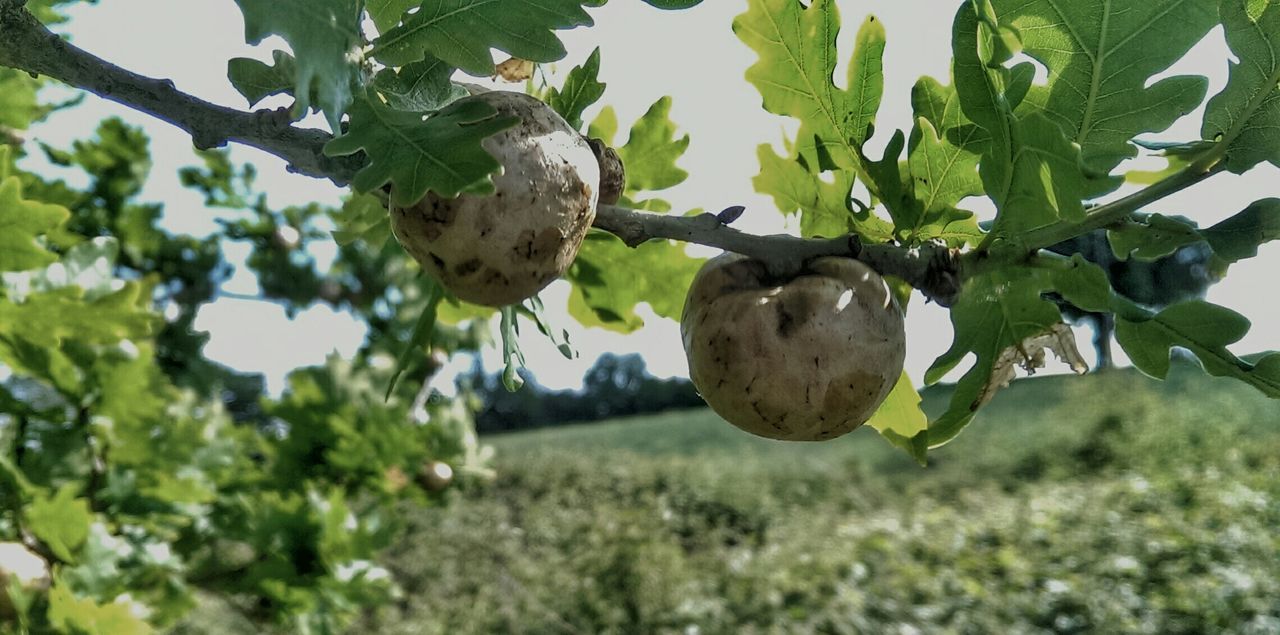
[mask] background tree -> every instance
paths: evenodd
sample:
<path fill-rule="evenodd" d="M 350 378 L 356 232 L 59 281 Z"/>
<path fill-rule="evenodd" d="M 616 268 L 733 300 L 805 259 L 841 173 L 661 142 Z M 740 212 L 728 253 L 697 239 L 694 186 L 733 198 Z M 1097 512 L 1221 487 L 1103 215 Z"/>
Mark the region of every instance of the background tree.
<path fill-rule="evenodd" d="M 308 241 L 332 239 L 316 223 L 342 211 L 317 206 L 276 210 L 253 187 L 253 167 L 232 165 L 224 152 L 200 152 L 181 176 L 223 214 L 220 232 L 201 239 L 162 228 L 163 205 L 138 199 L 151 165 L 145 134 L 114 119 L 104 120 L 94 137 L 61 149 L 24 141 L 22 130 L 54 109 L 36 100 L 43 81 L 5 68 L 0 80 L 7 143 L 0 149 L 0 217 L 4 218 L 0 297 L 0 441 L 0 534 L 50 563 L 53 577 L 47 593 L 5 587 L 3 631 L 144 632 L 175 623 L 200 599 L 216 594 L 254 621 L 327 631 L 352 618 L 362 606 L 390 598 L 394 589 L 370 558 L 396 535 L 398 521 L 387 512 L 402 498 L 435 505 L 446 495 L 413 485 L 415 472 L 433 460 L 452 463 L 460 483 L 487 475 L 466 404 L 419 391 L 443 359 L 412 359 L 402 371 L 411 380 L 390 395 L 386 347 L 406 347 L 414 327 L 377 306 L 417 282 L 400 250 L 347 246 L 330 267 L 320 271 L 305 250 Z M 203 357 L 207 335 L 192 328 L 200 307 L 218 298 L 229 271 L 222 247 L 228 239 L 253 242 L 249 263 L 265 296 L 293 312 L 319 301 L 351 309 L 378 334 L 353 362 L 332 359 L 326 366 L 296 372 L 280 400 L 265 397 L 262 376 L 242 374 Z M 442 352 L 477 346 L 484 338 L 479 330 L 439 327 L 433 345 Z M 16 168 L 16 158 L 40 151 L 59 172 L 44 176 Z"/>
<path fill-rule="evenodd" d="M 1107 237 L 1107 230 L 1096 230 L 1047 248 L 1052 252 L 1068 256 L 1076 254 L 1105 270 L 1109 282 L 1118 294 L 1149 309 L 1158 310 L 1181 301 L 1203 297 L 1207 288 L 1225 272 L 1215 270 L 1215 256 L 1210 246 L 1203 242 L 1177 247 L 1172 254 L 1151 258 L 1130 257 L 1122 259 L 1116 256 Z M 1093 345 L 1096 352 L 1096 369 L 1101 370 L 1112 366 L 1111 344 L 1115 331 L 1115 315 L 1111 312 L 1092 312 L 1083 310 L 1062 300 L 1060 295 L 1054 295 L 1061 302 L 1064 315 L 1074 323 L 1087 323 L 1094 331 Z"/>
<path fill-rule="evenodd" d="M 551 391 L 538 384 L 533 374 L 526 369 L 520 371 L 523 382 L 521 389 L 514 392 L 507 390 L 502 380 L 502 373 L 485 374 L 482 366 L 477 363 L 469 374 L 459 377 L 458 384 L 475 396 L 482 405 L 476 413 L 476 428 L 481 433 L 502 432 L 599 420 L 632 415 L 661 412 L 670 409 L 699 407 L 703 403 L 690 382 L 680 378 L 658 379 L 648 373 L 643 358 L 637 354 L 622 356 L 607 353 L 599 357 L 584 377 L 582 390 Z"/>

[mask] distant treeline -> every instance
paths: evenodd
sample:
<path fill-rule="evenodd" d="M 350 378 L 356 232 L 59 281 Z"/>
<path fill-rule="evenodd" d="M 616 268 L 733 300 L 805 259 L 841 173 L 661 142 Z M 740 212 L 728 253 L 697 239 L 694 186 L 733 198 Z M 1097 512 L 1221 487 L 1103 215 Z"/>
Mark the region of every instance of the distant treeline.
<path fill-rule="evenodd" d="M 484 404 L 477 414 L 477 428 L 480 433 L 504 432 L 598 420 L 634 414 L 653 413 L 675 408 L 688 408 L 704 405 L 690 382 L 682 378 L 658 379 L 648 373 L 643 359 L 637 354 L 621 356 L 608 353 L 601 356 L 584 377 L 584 388 L 579 391 L 554 391 L 541 386 L 527 369 L 520 373 L 526 384 L 517 392 L 508 392 L 502 384 L 500 372 L 486 375 L 478 365 L 469 373 L 459 378 L 459 385 L 469 385 Z"/>

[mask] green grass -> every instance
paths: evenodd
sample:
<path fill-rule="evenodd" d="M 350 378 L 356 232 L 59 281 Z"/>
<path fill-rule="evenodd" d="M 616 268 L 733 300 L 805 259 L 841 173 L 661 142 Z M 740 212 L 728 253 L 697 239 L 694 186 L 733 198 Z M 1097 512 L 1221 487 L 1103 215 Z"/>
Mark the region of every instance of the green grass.
<path fill-rule="evenodd" d="M 1235 383 L 1180 369 L 1164 384 L 1125 370 L 1080 378 L 1054 377 L 1018 382 L 1003 392 L 956 441 L 931 453 L 931 464 L 923 469 L 867 429 L 820 445 L 772 442 L 743 434 L 706 411 L 689 411 L 496 437 L 498 480 L 457 494 L 449 508 L 409 511 L 410 535 L 386 557 L 407 592 L 400 605 L 370 616 L 357 630 L 393 633 L 652 633 L 1138 632 L 1149 633 L 1280 633 L 1280 406 Z M 945 389 L 925 394 L 926 410 L 945 408 Z"/>
<path fill-rule="evenodd" d="M 733 461 L 740 468 L 769 466 L 818 469 L 855 462 L 888 479 L 904 479 L 914 483 L 945 482 L 979 467 L 986 469 L 1008 468 L 1011 463 L 1027 466 L 1038 457 L 1081 445 L 1116 419 L 1124 420 L 1132 451 L 1125 462 L 1143 463 L 1142 455 L 1164 458 L 1172 454 L 1193 461 L 1199 444 L 1208 443 L 1216 446 L 1280 436 L 1280 403 L 1268 400 L 1240 382 L 1207 377 L 1195 368 L 1176 368 L 1168 381 L 1155 381 L 1129 369 L 1082 377 L 1057 376 L 1020 380 L 1000 393 L 957 440 L 930 453 L 930 467 L 923 469 L 868 427 L 827 443 L 797 443 L 766 440 L 743 432 L 726 423 L 707 408 L 487 437 L 483 440 L 498 450 L 498 466 L 517 467 L 531 458 L 569 454 L 632 456 L 660 460 Z M 950 388 L 928 389 L 923 394 L 923 407 L 932 416 L 946 409 Z M 1088 472 L 1087 461 L 1079 467 Z"/>

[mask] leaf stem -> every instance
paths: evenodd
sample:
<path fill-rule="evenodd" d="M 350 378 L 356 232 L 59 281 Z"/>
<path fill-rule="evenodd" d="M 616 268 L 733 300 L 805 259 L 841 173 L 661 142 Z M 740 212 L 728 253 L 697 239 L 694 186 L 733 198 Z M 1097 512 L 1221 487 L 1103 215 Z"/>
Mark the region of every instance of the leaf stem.
<path fill-rule="evenodd" d="M 1031 230 L 1020 236 L 1002 236 L 992 243 L 991 255 L 1000 260 L 1008 260 L 1015 253 L 1019 257 L 1057 244 L 1088 232 L 1111 225 L 1122 220 L 1139 209 L 1198 183 L 1224 170 L 1226 165 L 1218 161 L 1207 167 L 1198 161 L 1188 167 L 1137 192 L 1091 209 L 1080 222 L 1060 222 Z M 974 258 L 988 250 L 980 249 L 973 252 Z"/>

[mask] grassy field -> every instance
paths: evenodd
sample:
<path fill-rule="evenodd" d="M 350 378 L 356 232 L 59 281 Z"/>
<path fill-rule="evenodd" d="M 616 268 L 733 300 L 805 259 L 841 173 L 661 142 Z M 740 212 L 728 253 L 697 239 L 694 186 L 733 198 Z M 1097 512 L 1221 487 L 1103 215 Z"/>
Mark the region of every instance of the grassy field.
<path fill-rule="evenodd" d="M 1121 633 L 1279 633 L 1280 617 L 1280 406 L 1239 385 L 1183 370 L 1162 384 L 1123 370 L 1084 378 L 1044 378 L 1014 383 L 957 441 L 932 453 L 931 466 L 922 469 L 867 429 L 823 445 L 774 443 L 743 434 L 704 410 L 496 437 L 498 481 L 460 494 L 449 508 L 411 512 L 412 533 L 386 560 L 405 584 L 404 600 L 363 622 L 357 630 L 393 633 Z M 945 406 L 945 390 L 925 395 L 927 410 Z"/>

